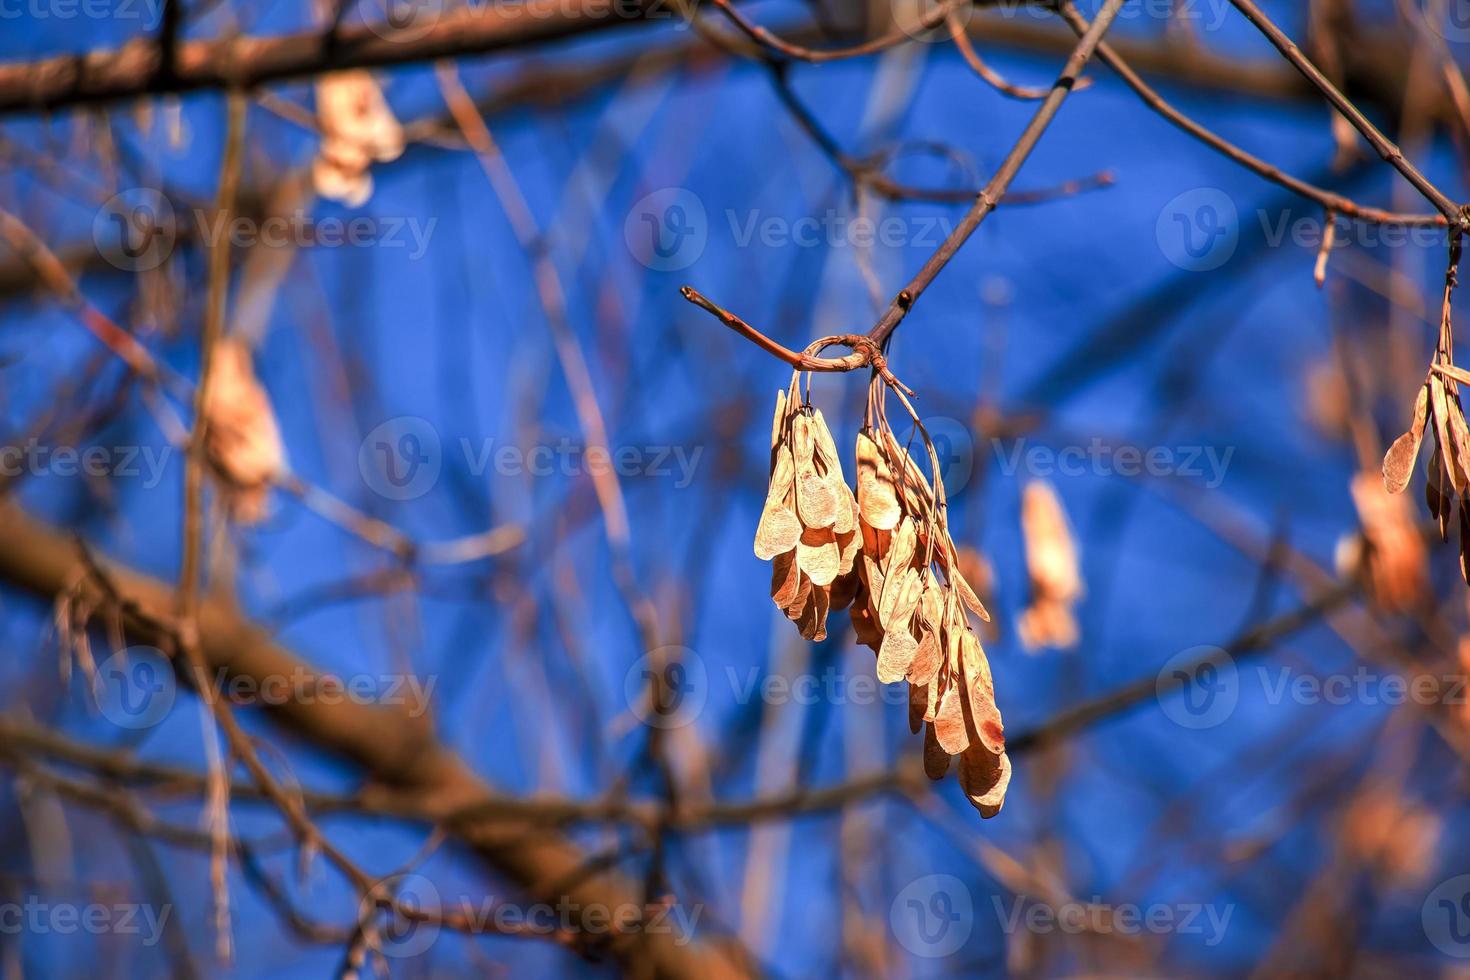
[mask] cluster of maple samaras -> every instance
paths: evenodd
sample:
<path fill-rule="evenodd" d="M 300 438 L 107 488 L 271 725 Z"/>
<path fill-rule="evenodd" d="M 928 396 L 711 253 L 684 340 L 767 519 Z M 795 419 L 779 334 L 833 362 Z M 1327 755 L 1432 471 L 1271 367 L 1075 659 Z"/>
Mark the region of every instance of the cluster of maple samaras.
<path fill-rule="evenodd" d="M 956 754 L 961 788 L 984 817 L 994 816 L 1001 808 L 1011 772 L 987 658 L 965 610 L 989 620 L 983 605 L 958 570 L 958 554 L 945 524 L 942 482 L 933 486 L 894 436 L 881 410 L 869 414 L 875 424 L 858 433 L 856 494 L 847 485 L 834 441 L 820 411 L 801 401 L 798 372 L 787 391 L 778 394 L 772 432 L 770 486 L 753 547 L 757 556 L 772 563 L 772 598 L 808 640 L 825 639 L 829 612 L 848 608 L 857 639 L 877 653 L 877 678 L 885 684 L 908 680 L 910 730 L 925 730 L 924 767 L 930 778 L 941 779 Z"/>
<path fill-rule="evenodd" d="M 1470 429 L 1460 402 L 1456 378 L 1470 382 L 1470 377 L 1451 363 L 1442 337 L 1440 352 L 1417 396 L 1410 428 L 1393 443 L 1386 454 L 1383 465 L 1384 486 L 1391 493 L 1401 492 L 1409 482 L 1427 429 L 1433 433 L 1434 447 L 1425 487 L 1426 501 L 1443 539 L 1448 540 L 1449 525 L 1453 511 L 1458 508 L 1460 516 L 1460 560 L 1462 575 L 1470 585 Z"/>

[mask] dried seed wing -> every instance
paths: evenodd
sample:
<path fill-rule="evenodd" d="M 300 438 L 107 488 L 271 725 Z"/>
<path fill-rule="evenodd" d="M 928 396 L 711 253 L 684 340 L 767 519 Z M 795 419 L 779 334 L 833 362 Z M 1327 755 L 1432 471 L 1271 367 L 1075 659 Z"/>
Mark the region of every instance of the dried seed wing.
<path fill-rule="evenodd" d="M 815 409 L 812 418 L 812 430 L 815 442 L 815 452 L 824 475 L 835 480 L 839 484 L 845 484 L 839 454 L 829 428 L 820 409 Z"/>
<path fill-rule="evenodd" d="M 778 390 L 776 398 L 776 407 L 772 422 L 771 441 L 771 448 L 774 452 L 782 442 L 782 435 L 785 429 L 786 409 L 786 395 L 784 391 Z"/>
<path fill-rule="evenodd" d="M 795 515 L 783 505 L 773 506 L 768 505 L 763 511 L 760 523 L 757 529 L 754 544 L 754 554 L 763 560 L 770 560 L 797 547 L 801 534 L 801 526 Z"/>
<path fill-rule="evenodd" d="M 932 780 L 942 779 L 948 770 L 950 762 L 950 755 L 942 746 L 938 738 L 935 725 L 931 723 L 926 727 L 925 732 L 923 759 L 925 773 Z"/>
<path fill-rule="evenodd" d="M 793 621 L 798 620 L 809 601 L 811 593 L 814 587 L 811 578 L 800 571 L 798 566 L 798 587 L 790 603 L 783 610 L 787 618 Z"/>
<path fill-rule="evenodd" d="M 948 688 L 940 697 L 937 714 L 934 720 L 934 729 L 940 745 L 951 755 L 958 754 L 966 749 L 970 743 L 958 685 L 950 684 Z"/>
<path fill-rule="evenodd" d="M 921 596 L 920 611 L 921 623 L 926 628 L 937 632 L 943 621 L 944 590 L 938 586 L 931 573 L 926 574 L 925 587 Z"/>
<path fill-rule="evenodd" d="M 792 420 L 792 448 L 799 475 L 811 468 L 814 462 L 813 457 L 815 447 L 811 417 L 804 412 L 797 412 Z"/>
<path fill-rule="evenodd" d="M 916 735 L 923 728 L 924 722 L 923 718 L 925 706 L 927 702 L 927 691 L 924 686 L 910 684 L 908 692 L 908 720 L 911 733 Z"/>
<path fill-rule="evenodd" d="M 834 516 L 833 529 L 840 534 L 856 533 L 858 524 L 858 512 L 855 498 L 851 490 L 839 480 L 836 486 L 832 488 L 837 501 L 836 511 Z"/>
<path fill-rule="evenodd" d="M 849 607 L 863 588 L 860 578 L 854 569 L 840 573 L 830 587 L 831 609 L 838 612 Z"/>
<path fill-rule="evenodd" d="M 840 555 L 835 537 L 829 529 L 809 528 L 799 536 L 796 546 L 797 565 L 818 586 L 829 586 L 837 576 L 840 563 Z"/>
<path fill-rule="evenodd" d="M 917 546 L 917 529 L 912 519 L 904 517 L 899 523 L 894 533 L 891 548 L 888 555 L 887 567 L 890 578 L 909 567 L 914 557 Z"/>
<path fill-rule="evenodd" d="M 859 597 L 854 600 L 850 617 L 857 642 L 877 652 L 881 647 L 884 635 L 876 620 L 863 599 Z"/>
<path fill-rule="evenodd" d="M 893 475 L 882 451 L 866 429 L 859 432 L 856 451 L 857 473 L 857 499 L 862 519 L 875 529 L 890 530 L 896 526 L 902 513 L 897 499 Z"/>
<path fill-rule="evenodd" d="M 777 606 L 784 609 L 795 599 L 800 583 L 800 572 L 796 562 L 795 548 L 772 558 L 772 579 L 771 596 Z"/>
<path fill-rule="evenodd" d="M 886 580 L 879 607 L 879 619 L 885 630 L 907 628 L 922 588 L 920 572 L 911 566 L 899 573 L 891 568 Z"/>
<path fill-rule="evenodd" d="M 911 684 L 924 685 L 935 683 L 941 664 L 941 653 L 939 635 L 934 631 L 921 624 L 920 629 L 920 638 L 917 648 L 908 668 L 907 677 Z"/>
<path fill-rule="evenodd" d="M 1453 447 L 1449 435 L 1449 416 L 1448 401 L 1443 379 L 1436 375 L 1430 379 L 1430 396 L 1435 426 L 1437 445 L 1451 489 L 1457 494 L 1464 488 L 1459 478 L 1458 466 L 1453 457 Z"/>
<path fill-rule="evenodd" d="M 1460 501 L 1460 565 L 1462 576 L 1468 585 L 1470 585 L 1470 498 L 1462 497 Z"/>
<path fill-rule="evenodd" d="M 890 684 L 903 680 L 917 650 L 918 644 L 907 629 L 891 629 L 886 634 L 879 651 L 877 666 L 877 678 L 881 683 Z"/>
<path fill-rule="evenodd" d="M 995 817 L 1002 808 L 1012 771 L 1008 755 L 991 753 L 982 746 L 973 746 L 961 754 L 958 773 L 961 786 L 972 804 L 984 818 Z"/>
<path fill-rule="evenodd" d="M 835 531 L 835 536 L 839 550 L 839 575 L 845 575 L 854 570 L 860 551 L 860 537 L 855 529 L 844 533 Z"/>
<path fill-rule="evenodd" d="M 1449 415 L 1449 429 L 1451 444 L 1449 455 L 1456 469 L 1462 490 L 1470 492 L 1470 427 L 1467 423 L 1457 395 L 1451 395 L 1447 400 Z"/>
<path fill-rule="evenodd" d="M 768 487 L 767 505 L 785 503 L 794 484 L 795 474 L 795 466 L 793 457 L 789 447 L 784 444 L 778 447 L 773 458 L 773 465 Z"/>
<path fill-rule="evenodd" d="M 815 473 L 809 465 L 799 472 L 796 484 L 797 509 L 803 524 L 809 528 L 831 528 L 836 521 L 839 501 L 826 481 Z"/>
<path fill-rule="evenodd" d="M 1426 485 L 1426 492 L 1432 495 L 1430 506 L 1432 514 L 1436 517 L 1439 533 L 1443 541 L 1448 541 L 1448 527 L 1451 515 L 1452 503 L 1452 495 L 1447 485 L 1446 468 L 1439 446 L 1437 444 L 1432 459 L 1433 467 L 1429 480 Z"/>
<path fill-rule="evenodd" d="M 881 530 L 874 528 L 864 520 L 859 520 L 859 528 L 862 538 L 861 551 L 876 561 L 884 561 L 891 547 L 892 531 L 888 530 Z"/>
<path fill-rule="evenodd" d="M 1386 454 L 1383 463 L 1383 476 L 1386 489 L 1391 493 L 1401 492 L 1409 483 L 1415 462 L 1419 454 L 1426 426 L 1429 400 L 1429 385 L 1421 386 L 1415 401 L 1414 413 L 1410 428 L 1395 441 Z"/>
<path fill-rule="evenodd" d="M 988 623 L 991 619 L 983 604 L 957 567 L 951 567 L 948 580 L 954 587 L 962 602 L 972 611 L 984 621 Z"/>
<path fill-rule="evenodd" d="M 910 624 L 920 604 L 924 586 L 923 579 L 920 575 L 906 575 L 892 611 L 895 627 L 902 623 L 905 627 Z"/>
<path fill-rule="evenodd" d="M 795 621 L 799 632 L 802 637 L 809 640 L 816 640 L 818 631 L 824 627 L 824 623 L 818 623 L 822 615 L 820 597 L 824 590 L 814 585 L 808 593 Z"/>
<path fill-rule="evenodd" d="M 818 642 L 827 639 L 827 625 L 830 608 L 831 597 L 829 588 L 814 587 L 813 594 L 814 606 L 815 628 L 809 639 Z"/>
<path fill-rule="evenodd" d="M 871 604 L 876 612 L 876 610 L 884 588 L 884 575 L 878 563 L 864 551 L 862 555 L 861 565 L 866 585 L 871 597 Z"/>
<path fill-rule="evenodd" d="M 1442 496 L 1441 474 L 1441 458 L 1437 444 L 1432 451 L 1429 470 L 1427 474 L 1425 486 L 1425 500 L 1431 515 L 1438 519 L 1440 513 L 1440 500 Z"/>
<path fill-rule="evenodd" d="M 997 754 L 1005 751 L 1005 739 L 1003 721 L 995 701 L 993 683 L 987 660 L 977 638 L 972 633 L 964 640 L 967 710 L 968 718 L 973 734 L 990 751 Z"/>

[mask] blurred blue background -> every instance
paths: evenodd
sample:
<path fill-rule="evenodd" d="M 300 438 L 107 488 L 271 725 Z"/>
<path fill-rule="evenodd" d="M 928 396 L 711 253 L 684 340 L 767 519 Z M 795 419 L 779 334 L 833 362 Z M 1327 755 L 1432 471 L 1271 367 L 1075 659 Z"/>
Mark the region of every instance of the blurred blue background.
<path fill-rule="evenodd" d="M 996 212 L 899 327 L 889 360 L 941 442 L 955 538 L 992 562 L 995 635 L 985 637 L 1000 705 L 1013 738 L 1083 701 L 1158 674 L 1172 659 L 1300 606 L 1312 589 L 1289 569 L 1262 570 L 1260 555 L 1287 546 L 1331 574 L 1339 539 L 1358 527 L 1347 483 L 1360 466 L 1351 443 L 1314 417 L 1335 369 L 1334 336 L 1352 338 L 1375 369 L 1380 449 L 1402 429 L 1431 347 L 1443 241 L 1386 246 L 1354 225 L 1321 290 L 1311 280 L 1316 248 L 1273 235 L 1283 217 L 1320 228 L 1321 210 L 1234 165 L 1156 117 L 1098 65 L 1043 138 L 1014 187 L 1036 191 L 1108 171 L 1114 185 Z M 1459 757 L 1416 714 L 1369 691 L 1332 704 L 1271 695 L 1279 676 L 1352 676 L 1357 656 L 1331 624 L 1316 623 L 1237 667 L 1234 708 L 1201 721 L 1172 698 L 1152 699 L 1088 725 L 1058 748 L 1019 754 L 1005 811 L 983 824 L 948 777 L 920 805 L 883 795 L 844 811 L 673 836 L 668 889 L 699 914 L 694 936 L 737 935 L 772 976 L 867 975 L 864 942 L 882 945 L 894 975 L 1108 972 L 1236 976 L 1313 931 L 1303 914 L 1327 890 L 1353 915 L 1357 970 L 1448 970 L 1470 945 L 1433 937 L 1431 892 L 1466 869 Z M 360 210 L 305 196 L 310 220 L 374 219 L 369 244 L 303 246 L 273 275 L 237 264 L 230 327 L 252 333 L 294 473 L 421 541 L 443 541 L 509 522 L 525 527 L 525 544 L 497 558 L 424 570 L 412 592 L 322 600 L 322 589 L 391 565 L 393 559 L 279 493 L 263 526 L 235 531 L 239 602 L 310 663 L 345 676 L 432 678 L 437 730 L 485 779 L 510 793 L 595 798 L 625 779 L 635 797 L 662 792 L 627 691 L 647 661 L 620 588 L 584 456 L 584 437 L 524 253 L 472 153 L 424 140 L 374 170 L 375 193 Z M 790 371 L 679 298 L 687 283 L 795 349 L 822 334 L 864 331 L 964 212 L 962 206 L 864 201 L 898 236 L 869 252 L 842 230 L 802 243 L 781 238 L 801 218 L 856 214 L 851 184 L 790 118 L 761 64 L 715 58 L 696 66 L 631 72 L 574 96 L 500 107 L 486 119 L 548 240 L 614 451 L 625 450 L 631 569 L 657 608 L 663 642 L 686 649 L 695 707 L 669 748 L 692 796 L 730 802 L 920 765 L 902 697 L 873 694 L 871 657 L 837 614 L 827 641 L 805 644 L 767 599 L 768 569 L 749 548 L 764 495 L 768 412 Z M 118 363 L 86 373 L 101 349 L 67 312 L 31 288 L 5 296 L 0 393 L 10 441 L 59 407 L 107 412 L 86 442 L 164 460 L 158 476 L 29 474 L 13 491 L 30 511 L 78 531 L 102 553 L 165 579 L 177 576 L 183 465 Z M 137 105 L 4 119 L 0 201 L 56 247 L 92 243 L 98 209 L 118 191 L 163 186 L 179 212 L 213 199 L 222 143 L 223 98 L 204 92 Z M 975 80 L 952 46 L 935 39 L 860 60 L 790 69 L 791 88 L 850 154 L 905 147 L 890 174 L 921 185 L 969 185 L 988 178 L 1035 109 Z M 98 744 L 134 746 L 144 758 L 202 769 L 199 705 L 185 694 L 156 727 L 123 731 L 92 707 L 81 677 L 61 685 L 50 606 L 7 592 L 0 607 L 6 708 Z M 1163 77 L 1159 87 L 1179 108 L 1285 170 L 1371 204 L 1428 210 L 1376 159 L 1336 169 L 1328 109 L 1312 97 L 1264 98 Z M 12 895 L 80 902 L 102 883 L 136 897 L 136 869 L 120 834 L 99 815 L 30 798 L 6 773 L 0 879 Z M 342 949 L 299 941 L 237 868 L 231 878 L 236 961 L 213 963 L 207 855 L 159 845 L 177 919 L 205 973 L 310 977 L 336 970 Z M 1086 588 L 1077 650 L 1023 651 L 1013 625 L 1029 599 L 1018 499 L 1028 478 L 1052 482 L 1076 531 Z M 182 240 L 154 286 L 171 289 L 175 323 L 138 316 L 142 278 L 92 262 L 80 281 L 86 295 L 185 377 L 196 376 L 205 256 Z M 1360 788 L 1389 771 L 1441 824 L 1413 873 L 1338 877 L 1341 824 Z M 130 938 L 0 934 L 10 976 L 164 975 L 166 952 Z M 506 91 L 526 75 L 695 40 L 674 20 L 458 65 L 471 95 Z M 390 958 L 403 976 L 608 972 L 548 943 L 443 935 L 419 956 Z M 62 16 L 53 2 L 4 17 L 0 59 L 14 61 L 117 44 L 157 28 L 156 17 Z M 1164 910 L 1174 925 L 1133 938 L 1026 927 L 1018 882 L 1042 880 L 1081 902 Z M 248 114 L 244 187 L 269 187 L 310 165 L 317 135 L 257 103 Z M 345 816 L 323 824 L 348 853 L 381 874 L 415 859 L 425 829 Z M 1196 39 L 1210 54 L 1290 73 L 1224 2 L 1193 5 Z M 440 472 L 423 491 L 395 500 L 371 474 L 375 430 L 392 444 L 413 432 Z M 296 878 L 289 846 L 269 859 L 300 905 L 327 922 L 351 922 L 356 899 L 326 864 Z M 525 900 L 451 844 L 415 868 L 442 895 Z M 303 31 L 311 16 L 281 3 L 215 7 L 188 34 Z M 278 744 L 302 785 L 350 792 L 359 774 L 244 712 L 247 725 Z M 406 125 L 444 112 L 431 65 L 380 72 L 389 104 Z M 866 378 L 819 375 L 811 387 L 845 452 L 857 432 Z M 979 42 L 987 61 L 1013 81 L 1048 84 L 1063 56 Z M 1404 147 L 1453 198 L 1464 186 L 1453 142 L 1431 134 Z M 613 849 L 636 877 L 649 855 L 635 835 L 594 826 L 573 835 L 592 853 Z M 1158 46 L 1172 35 L 1154 7 L 1130 3 L 1114 34 Z M 1160 449 L 1163 474 L 1129 478 L 1096 446 Z M 1431 550 L 1435 592 L 1464 621 L 1451 549 Z M 479 454 L 551 446 L 554 472 L 536 475 Z M 236 831 L 285 839 L 278 816 L 237 801 Z M 909 901 L 955 915 L 939 941 L 905 916 Z M 803 5 L 761 2 L 747 9 L 760 24 L 803 23 Z M 759 696 L 770 677 L 820 680 L 818 697 Z M 651 260 L 645 233 L 686 227 L 671 261 Z M 1207 205 L 1228 230 L 1201 259 L 1189 252 L 1209 229 L 1195 221 Z M 1395 310 L 1373 285 L 1392 272 L 1421 306 Z M 1069 447 L 1093 447 L 1081 472 L 1053 472 L 1045 462 Z M 1304 35 L 1304 5 L 1266 4 L 1293 37 Z M 159 813 L 196 826 L 198 801 L 161 799 Z M 268 90 L 310 111 L 310 85 L 285 82 Z"/>

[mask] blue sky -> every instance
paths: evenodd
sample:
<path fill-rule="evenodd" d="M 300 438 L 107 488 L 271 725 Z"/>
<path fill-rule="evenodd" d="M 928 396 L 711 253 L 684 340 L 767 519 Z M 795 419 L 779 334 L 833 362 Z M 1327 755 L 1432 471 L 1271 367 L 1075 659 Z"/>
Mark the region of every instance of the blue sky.
<path fill-rule="evenodd" d="M 1332 357 L 1333 328 L 1375 336 L 1390 322 L 1384 302 L 1344 274 L 1313 285 L 1315 250 L 1272 231 L 1321 213 L 1175 131 L 1100 67 L 1093 85 L 1070 99 L 1015 183 L 1026 191 L 1110 171 L 1115 185 L 990 217 L 900 327 L 889 358 L 933 430 L 947 434 L 955 539 L 979 547 L 995 566 L 997 638 L 986 641 L 1002 711 L 1013 735 L 1302 602 L 1299 590 L 1198 522 L 1191 508 L 1229 516 L 1255 541 L 1278 535 L 1330 571 L 1338 538 L 1353 528 L 1353 449 L 1311 425 L 1308 377 Z M 636 793 L 658 792 L 624 690 L 644 651 L 616 584 L 585 465 L 584 441 L 522 250 L 474 158 L 421 143 L 376 170 L 373 198 L 359 211 L 314 200 L 313 222 L 373 218 L 369 244 L 303 248 L 262 316 L 257 360 L 295 473 L 423 540 L 447 540 L 507 521 L 525 524 L 528 542 L 505 558 L 426 572 L 419 596 L 341 603 L 292 615 L 292 600 L 386 559 L 286 497 L 263 526 L 240 533 L 240 601 L 313 664 L 348 675 L 433 677 L 438 731 L 498 788 L 593 797 L 626 771 Z M 859 267 L 850 186 L 787 115 L 759 65 L 727 64 L 606 86 L 565 106 L 515 109 L 488 120 L 550 243 L 613 447 L 625 450 L 633 567 L 671 642 L 689 650 L 706 687 L 691 728 L 712 763 L 714 797 L 729 801 L 919 763 L 902 706 L 861 692 L 872 658 L 841 628 L 819 645 L 803 644 L 767 600 L 768 570 L 749 550 L 764 493 L 767 414 L 789 371 L 679 298 L 688 283 L 793 348 L 823 334 L 866 330 L 878 313 Z M 1239 664 L 1236 707 L 1204 728 L 1155 699 L 1087 729 L 1063 759 L 1021 756 L 1004 813 L 982 825 L 950 779 L 922 812 L 901 802 L 675 839 L 670 884 L 699 917 L 695 934 L 740 933 L 774 976 L 853 972 L 841 951 L 843 902 L 852 900 L 916 975 L 999 974 L 1024 941 L 1015 894 L 985 858 L 987 848 L 1056 867 L 1076 898 L 1197 916 L 1160 934 L 1165 972 L 1238 972 L 1262 957 L 1333 848 L 1330 829 L 1346 796 L 1376 764 L 1389 708 L 1371 695 L 1329 705 L 1272 696 L 1279 673 L 1350 676 L 1358 664 L 1339 636 L 1321 624 L 1294 634 L 1280 652 Z M 943 141 L 959 163 L 911 154 L 897 166 L 905 180 L 952 181 L 992 172 L 1033 110 L 976 82 L 949 45 L 921 43 L 878 58 L 791 70 L 794 90 L 850 152 Z M 118 182 L 89 153 L 71 156 L 61 189 L 16 166 L 0 175 L 0 200 L 58 243 L 87 239 L 101 199 L 146 176 L 199 201 L 212 197 L 221 146 L 222 99 L 201 93 L 158 107 L 150 124 L 115 106 L 109 141 L 130 172 Z M 50 469 L 23 482 L 22 502 L 154 575 L 176 575 L 182 466 L 135 393 L 95 440 L 165 460 L 156 478 L 112 476 L 105 492 Z M 9 704 L 80 737 L 135 746 L 145 758 L 202 766 L 197 706 L 185 695 L 158 726 L 129 733 L 90 713 L 82 686 L 58 687 L 48 610 L 14 597 L 0 609 Z M 1422 209 L 1374 162 L 1334 175 L 1328 111 L 1312 101 L 1274 102 L 1162 84 L 1180 108 L 1283 168 L 1368 202 Z M 1077 651 L 1023 652 L 1013 624 L 1028 600 L 1017 504 L 1027 476 L 1051 479 L 1078 534 L 1086 589 Z M 1464 865 L 1446 747 L 1429 740 L 1416 752 L 1408 786 L 1446 819 L 1424 878 L 1363 902 L 1362 945 L 1425 967 L 1449 961 L 1420 923 L 1428 895 Z M 1 342 L 5 423 L 17 433 L 97 351 L 91 337 L 54 305 L 10 297 Z M 238 976 L 321 976 L 341 950 L 298 944 L 239 873 L 232 878 Z M 54 1 L 16 15 L 1 7 L 0 60 L 117 43 L 155 22 L 144 0 L 136 17 L 63 15 Z M 96 880 L 131 882 L 130 858 L 100 818 L 69 809 L 66 866 L 37 869 L 16 849 L 0 868 L 23 879 L 57 872 L 56 901 Z M 588 968 L 548 944 L 441 937 L 417 960 L 396 962 L 408 975 L 453 975 L 492 963 L 556 974 Z M 920 266 L 961 208 L 907 203 L 881 208 L 897 239 L 871 258 L 884 300 Z M 539 65 L 590 61 L 686 30 L 660 24 L 526 56 L 465 62 L 465 85 L 478 94 Z M 28 974 L 74 975 L 106 949 L 120 975 L 156 975 L 161 950 L 28 934 L 19 946 Z M 422 493 L 395 500 L 358 465 L 373 432 L 414 433 L 440 473 Z M 257 105 L 249 112 L 247 186 L 283 177 L 310 162 L 317 138 Z M 416 856 L 423 828 L 334 818 L 326 826 L 352 855 L 385 872 Z M 204 259 L 186 247 L 175 256 L 183 336 L 152 335 L 150 350 L 192 377 Z M 180 918 L 207 963 L 208 873 L 201 855 L 160 847 Z M 441 895 L 517 896 L 451 845 L 416 868 Z M 643 213 L 665 221 L 672 201 L 695 223 L 677 269 L 649 268 L 638 245 Z M 109 143 L 70 115 L 6 121 L 6 139 L 38 150 Z M 1443 247 L 1367 245 L 1351 249 L 1404 271 L 1433 311 Z M 1216 52 L 1262 60 L 1272 52 L 1237 15 L 1199 3 L 1201 39 Z M 858 377 L 818 377 L 812 389 L 844 448 L 854 439 L 864 392 Z M 431 67 L 383 72 L 388 101 L 404 121 L 441 111 Z M 353 896 L 322 864 L 292 892 L 324 919 L 351 918 Z M 902 918 L 909 898 L 932 910 L 958 908 L 963 939 L 943 953 Z M 320 788 L 351 789 L 351 770 L 287 741 L 294 777 Z M 82 281 L 93 303 L 126 321 L 139 284 L 103 268 Z M 1022 447 L 975 434 L 980 403 L 1010 416 L 1041 415 Z M 1061 59 L 983 50 L 1013 80 L 1045 85 Z M 770 677 L 832 685 L 811 704 L 753 693 Z M 1114 445 L 1159 449 L 1163 477 L 1130 479 Z M 249 8 L 249 30 L 300 29 L 302 13 L 271 3 Z M 1448 146 L 1417 147 L 1426 170 L 1454 195 L 1461 187 Z M 1189 224 L 1208 205 L 1230 229 L 1203 269 L 1189 268 L 1211 226 Z M 837 844 L 841 830 L 865 839 L 869 858 L 847 885 Z M 1406 422 L 1413 387 L 1378 420 L 1390 440 Z M 270 833 L 279 821 L 242 804 L 238 830 Z M 27 834 L 11 787 L 2 798 L 9 841 Z M 1157 37 L 1160 21 L 1141 12 L 1119 24 L 1126 35 Z M 1434 550 L 1435 582 L 1453 596 L 1454 557 Z M 797 16 L 797 5 L 759 3 L 752 14 L 768 24 Z M 1219 845 L 1261 843 L 1250 860 L 1222 861 Z M 1430 328 L 1395 319 L 1427 358 Z M 1295 35 L 1303 28 L 1296 5 L 1269 4 Z M 190 824 L 198 805 L 166 802 L 161 811 Z M 552 472 L 531 472 L 534 447 L 551 447 Z M 584 831 L 589 850 L 619 844 L 618 834 Z M 309 107 L 307 86 L 272 90 Z"/>

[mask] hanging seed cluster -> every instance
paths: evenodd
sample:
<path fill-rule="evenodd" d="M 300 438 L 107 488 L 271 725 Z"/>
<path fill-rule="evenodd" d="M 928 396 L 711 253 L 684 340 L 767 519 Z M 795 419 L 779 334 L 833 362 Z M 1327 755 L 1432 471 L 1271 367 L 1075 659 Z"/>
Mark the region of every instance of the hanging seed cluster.
<path fill-rule="evenodd" d="M 1470 430 L 1460 401 L 1458 383 L 1470 383 L 1470 374 L 1453 365 L 1453 332 L 1450 310 L 1451 295 L 1455 286 L 1460 247 L 1458 237 L 1452 245 L 1450 266 L 1447 272 L 1438 342 L 1430 370 L 1416 397 L 1411 427 L 1392 444 L 1383 461 L 1384 484 L 1389 493 L 1399 493 L 1408 485 L 1427 429 L 1433 433 L 1434 446 L 1425 491 L 1427 504 L 1438 525 L 1442 539 L 1447 541 L 1452 514 L 1457 508 L 1460 516 L 1460 560 L 1462 575 L 1470 585 Z"/>
<path fill-rule="evenodd" d="M 846 485 L 836 447 L 822 414 L 801 397 L 800 371 L 777 400 L 772 432 L 771 479 L 754 546 L 756 556 L 772 562 L 772 598 L 807 640 L 826 637 L 829 612 L 848 608 L 857 640 L 875 651 L 880 683 L 908 683 L 910 730 L 924 733 L 924 768 L 932 779 L 942 778 L 957 755 L 960 785 L 983 817 L 994 816 L 1001 808 L 1011 772 L 988 661 L 966 610 L 988 621 L 988 613 L 959 570 L 959 556 L 948 530 L 942 480 L 932 485 L 888 424 L 884 407 L 889 383 L 875 370 L 870 386 L 866 418 L 855 447 L 856 494 Z M 941 472 L 932 444 L 919 426 L 934 474 Z M 901 391 L 897 394 L 917 426 L 918 420 Z"/>
<path fill-rule="evenodd" d="M 772 563 L 772 598 L 808 641 L 826 638 L 828 614 L 834 609 L 841 611 L 852 603 L 857 590 L 856 561 L 860 540 L 857 532 L 858 505 L 844 478 L 836 446 L 820 410 L 801 403 L 798 374 L 787 392 L 778 393 L 771 440 L 772 460 L 768 495 L 753 547 L 757 556 Z"/>

